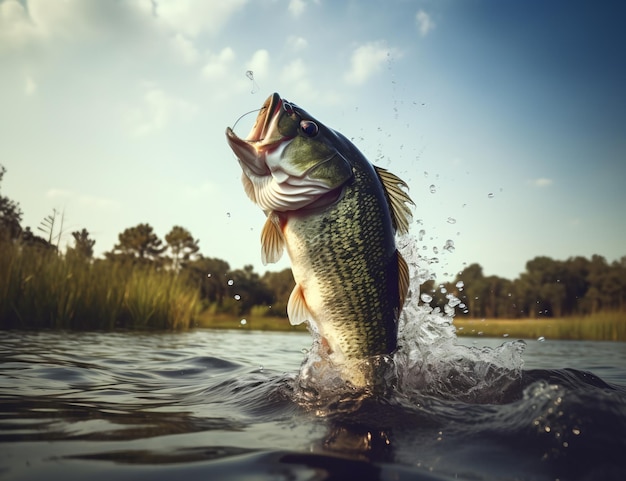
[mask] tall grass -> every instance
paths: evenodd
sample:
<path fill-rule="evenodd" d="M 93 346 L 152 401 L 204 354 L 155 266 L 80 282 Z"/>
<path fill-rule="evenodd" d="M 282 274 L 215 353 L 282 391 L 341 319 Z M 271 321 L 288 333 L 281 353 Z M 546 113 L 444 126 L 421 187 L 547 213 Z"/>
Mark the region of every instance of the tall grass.
<path fill-rule="evenodd" d="M 458 335 L 500 337 L 504 336 L 514 338 L 537 339 L 541 337 L 549 339 L 582 340 L 626 341 L 626 312 L 618 311 L 607 311 L 587 316 L 575 316 L 560 318 L 519 319 L 508 320 L 498 319 L 470 320 L 455 318 L 454 323 Z"/>
<path fill-rule="evenodd" d="M 168 272 L 158 272 L 153 269 L 106 261 L 91 262 L 77 255 L 61 257 L 55 251 L 0 242 L 0 328 L 27 328 L 100 329 L 124 328 L 135 329 L 182 329 L 190 327 L 201 306 L 197 290 L 188 286 L 183 279 Z"/>

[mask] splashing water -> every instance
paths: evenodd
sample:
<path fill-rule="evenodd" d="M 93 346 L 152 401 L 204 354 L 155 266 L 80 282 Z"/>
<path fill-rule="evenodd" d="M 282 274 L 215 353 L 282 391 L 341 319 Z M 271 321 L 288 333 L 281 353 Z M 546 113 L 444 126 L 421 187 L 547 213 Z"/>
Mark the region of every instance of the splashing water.
<path fill-rule="evenodd" d="M 526 345 L 524 341 L 507 342 L 496 348 L 482 347 L 469 347 L 458 344 L 453 321 L 454 307 L 460 303 L 459 299 L 449 294 L 445 312 L 420 303 L 419 285 L 432 278 L 428 265 L 433 261 L 419 256 L 417 239 L 406 235 L 402 240 L 400 249 L 409 266 L 411 274 L 411 289 L 399 320 L 398 349 L 391 355 L 375 356 L 339 366 L 333 363 L 322 346 L 321 337 L 312 326 L 313 345 L 302 365 L 295 384 L 294 396 L 299 403 L 315 411 L 316 415 L 323 416 L 356 411 L 366 399 L 373 397 L 391 402 L 400 398 L 411 403 L 416 403 L 426 395 L 444 399 L 476 403 L 497 403 L 506 401 L 508 392 L 521 381 L 523 362 L 522 355 Z M 349 380 L 358 375 L 366 375 L 368 382 L 365 388 L 356 388 Z"/>

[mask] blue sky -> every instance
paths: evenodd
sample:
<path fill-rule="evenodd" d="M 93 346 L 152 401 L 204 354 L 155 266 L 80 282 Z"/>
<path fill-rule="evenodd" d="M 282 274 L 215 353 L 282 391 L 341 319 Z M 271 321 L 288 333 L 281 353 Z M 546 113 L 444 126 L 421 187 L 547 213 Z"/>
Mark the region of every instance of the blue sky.
<path fill-rule="evenodd" d="M 626 9 L 621 2 L 549 1 L 333 1 L 273 0 L 213 2 L 198 0 L 131 0 L 112 2 L 89 0 L 0 0 L 0 161 L 7 169 L 1 192 L 20 203 L 26 224 L 33 228 L 55 208 L 65 212 L 63 244 L 71 241 L 71 231 L 87 228 L 96 240 L 96 253 L 111 250 L 122 230 L 147 221 L 162 238 L 175 225 L 183 226 L 199 239 L 202 254 L 227 260 L 234 269 L 251 263 L 259 273 L 288 266 L 287 261 L 265 268 L 260 261 L 259 235 L 265 217 L 242 192 L 239 166 L 225 141 L 224 130 L 245 112 L 258 108 L 274 90 L 353 140 L 372 162 L 389 169 L 407 181 L 416 205 L 412 230 L 423 256 L 440 258 L 433 267 L 443 281 L 470 263 L 479 262 L 487 273 L 514 279 L 532 257 L 545 254 L 556 259 L 601 254 L 611 261 L 626 255 L 626 224 L 622 210 L 626 202 L 626 33 L 623 22 Z M 454 253 L 442 249 L 448 240 L 454 241 Z M 254 71 L 254 82 L 245 74 Z"/>

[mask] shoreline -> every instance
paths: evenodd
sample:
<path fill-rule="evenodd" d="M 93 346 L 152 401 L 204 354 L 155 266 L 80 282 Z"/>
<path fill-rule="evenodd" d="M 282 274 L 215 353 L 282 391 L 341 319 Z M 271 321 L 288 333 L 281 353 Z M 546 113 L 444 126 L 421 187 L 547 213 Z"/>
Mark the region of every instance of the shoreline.
<path fill-rule="evenodd" d="M 533 339 L 546 338 L 564 340 L 626 341 L 626 312 L 601 312 L 593 316 L 575 316 L 559 318 L 513 319 L 466 319 L 456 316 L 453 321 L 457 336 L 470 337 L 488 337 L 522 339 Z M 291 332 L 307 332 L 306 325 L 292 326 L 286 317 L 245 315 L 237 316 L 207 313 L 199 316 L 193 324 L 195 328 L 230 329 L 240 329 Z"/>

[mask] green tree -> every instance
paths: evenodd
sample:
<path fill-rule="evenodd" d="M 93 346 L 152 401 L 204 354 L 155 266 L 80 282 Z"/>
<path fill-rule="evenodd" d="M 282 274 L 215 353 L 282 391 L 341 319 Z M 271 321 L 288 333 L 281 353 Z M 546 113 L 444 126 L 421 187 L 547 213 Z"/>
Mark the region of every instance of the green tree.
<path fill-rule="evenodd" d="M 566 293 L 565 287 L 546 287 L 547 285 L 560 283 L 561 279 L 565 279 L 566 271 L 562 263 L 545 256 L 538 256 L 526 263 L 526 272 L 522 274 L 520 278 L 523 295 L 523 298 L 528 310 L 528 317 L 535 317 L 539 314 L 553 317 L 555 309 L 561 312 Z"/>
<path fill-rule="evenodd" d="M 113 260 L 132 261 L 132 262 L 145 263 L 152 262 L 158 265 L 162 259 L 161 254 L 166 250 L 167 246 L 163 246 L 162 242 L 154 232 L 152 227 L 149 224 L 143 223 L 134 227 L 128 228 L 118 235 L 119 243 L 114 246 L 112 252 L 106 253 L 106 257 Z"/>
<path fill-rule="evenodd" d="M 75 231 L 71 233 L 74 239 L 74 248 L 68 249 L 68 253 L 70 252 L 84 258 L 88 259 L 92 259 L 94 253 L 93 248 L 95 244 L 95 240 L 91 239 L 88 231 L 84 228 L 80 231 Z"/>
<path fill-rule="evenodd" d="M 182 263 L 190 260 L 192 256 L 196 254 L 199 250 L 199 240 L 193 238 L 193 237 L 187 229 L 179 226 L 174 226 L 170 232 L 165 236 L 165 240 L 172 254 L 172 266 L 175 272 L 179 272 Z"/>
<path fill-rule="evenodd" d="M 7 239 L 14 239 L 18 238 L 22 231 L 21 227 L 22 213 L 18 203 L 5 196 L 0 195 L 0 240 Z M 0 185 L 6 170 L 4 166 L 0 165 Z"/>
<path fill-rule="evenodd" d="M 589 260 L 581 256 L 576 256 L 568 259 L 564 264 L 565 273 L 562 281 L 565 285 L 566 291 L 564 310 L 564 314 L 576 314 L 581 315 L 585 313 L 584 306 L 582 301 L 589 287 L 589 282 L 588 278 L 589 272 Z"/>
<path fill-rule="evenodd" d="M 464 286 L 464 295 L 459 298 L 466 304 L 468 311 L 468 315 L 474 318 L 481 318 L 486 316 L 486 305 L 489 295 L 489 283 L 484 277 L 482 268 L 478 263 L 473 263 L 464 269 L 457 277 L 455 283 L 462 281 Z"/>
<path fill-rule="evenodd" d="M 208 303 L 215 303 L 218 308 L 222 307 L 227 293 L 228 281 L 228 274 L 230 270 L 230 266 L 226 261 L 216 258 L 211 258 L 200 255 L 197 258 L 185 264 L 181 272 L 188 276 L 190 282 L 200 290 L 201 299 Z"/>
<path fill-rule="evenodd" d="M 271 294 L 272 299 L 271 304 L 272 308 L 272 312 L 276 315 L 286 316 L 287 313 L 286 308 L 289 297 L 295 285 L 295 283 L 291 269 L 288 268 L 278 272 L 273 272 L 267 271 L 263 276 L 261 280 Z"/>
<path fill-rule="evenodd" d="M 229 278 L 227 287 L 228 297 L 236 302 L 229 303 L 233 308 L 234 314 L 239 314 L 248 312 L 252 306 L 265 305 L 271 305 L 273 299 L 271 291 L 261 282 L 258 274 L 254 272 L 252 265 L 246 265 L 243 269 L 239 269 L 232 271 L 228 274 Z"/>

